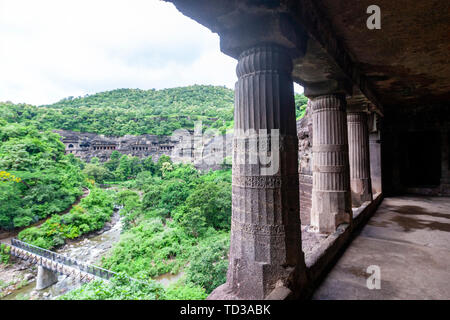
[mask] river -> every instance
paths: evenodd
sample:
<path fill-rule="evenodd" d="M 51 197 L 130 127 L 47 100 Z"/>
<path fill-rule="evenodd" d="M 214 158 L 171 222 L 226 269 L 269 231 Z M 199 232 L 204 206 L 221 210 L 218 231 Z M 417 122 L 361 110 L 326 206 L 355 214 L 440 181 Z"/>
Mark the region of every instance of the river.
<path fill-rule="evenodd" d="M 118 240 L 119 241 L 122 228 L 122 222 L 118 211 L 115 211 L 112 219 L 102 231 L 90 235 L 90 236 L 70 241 L 62 247 L 54 251 L 60 254 L 94 265 L 100 265 L 101 260 Z M 0 299 L 1 300 L 33 299 L 34 300 L 47 300 L 54 299 L 66 293 L 71 290 L 78 288 L 82 284 L 79 280 L 59 274 L 57 283 L 43 290 L 38 291 L 34 289 L 36 284 L 35 279 L 14 292 Z M 166 286 L 180 279 L 185 274 L 182 272 L 174 275 L 170 274 L 164 274 L 155 278 L 155 280 Z M 25 269 L 24 273 L 29 272 Z"/>
<path fill-rule="evenodd" d="M 71 241 L 62 247 L 54 251 L 60 254 L 94 265 L 100 265 L 101 257 L 105 255 L 120 238 L 122 223 L 118 211 L 115 211 L 111 221 L 106 229 L 90 236 Z M 79 287 L 81 285 L 80 281 L 72 277 L 68 277 L 64 275 L 59 275 L 57 283 L 43 290 L 35 291 L 35 281 L 29 283 L 23 287 L 4 297 L 2 300 L 27 299 L 29 298 L 43 300 L 53 299 L 69 291 Z"/>

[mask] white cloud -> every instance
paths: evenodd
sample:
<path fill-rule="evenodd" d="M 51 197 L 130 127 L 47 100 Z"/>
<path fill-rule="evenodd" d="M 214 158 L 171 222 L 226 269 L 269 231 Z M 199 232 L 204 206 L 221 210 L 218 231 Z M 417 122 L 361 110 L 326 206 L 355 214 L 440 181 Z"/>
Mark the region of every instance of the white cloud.
<path fill-rule="evenodd" d="M 162 88 L 194 84 L 205 84 L 224 85 L 234 89 L 236 61 L 220 52 L 218 36 L 196 22 L 178 12 L 172 4 L 157 0 L 38 0 L 0 0 L 0 101 L 25 102 L 35 104 L 45 104 L 55 102 L 66 96 L 75 96 L 118 88 Z M 296 91 L 302 90 L 296 86 Z"/>

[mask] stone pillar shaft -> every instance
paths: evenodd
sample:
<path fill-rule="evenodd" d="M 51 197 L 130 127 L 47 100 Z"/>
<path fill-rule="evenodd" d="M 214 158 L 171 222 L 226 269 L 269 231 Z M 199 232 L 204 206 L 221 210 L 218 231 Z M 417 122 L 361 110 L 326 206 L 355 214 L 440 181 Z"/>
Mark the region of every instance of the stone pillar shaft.
<path fill-rule="evenodd" d="M 350 223 L 352 216 L 349 177 L 347 123 L 346 114 L 346 103 L 344 95 L 339 95 L 324 95 L 311 99 L 313 126 L 313 185 L 312 198 L 311 225 L 317 232 L 324 233 L 330 233 L 334 232 L 339 224 L 344 223 Z"/>
<path fill-rule="evenodd" d="M 382 192 L 382 181 L 381 158 L 381 148 L 380 135 L 380 130 L 369 134 L 369 141 L 370 161 L 371 175 L 372 193 L 374 194 Z"/>
<path fill-rule="evenodd" d="M 352 198 L 352 207 L 360 207 L 365 201 L 372 201 L 372 196 L 370 170 L 370 161 L 367 116 L 366 112 L 351 112 L 347 114 L 348 135 L 349 149 L 350 177 L 350 182 Z"/>
<path fill-rule="evenodd" d="M 296 130 L 295 110 L 293 84 L 291 77 L 292 65 L 291 58 L 283 48 L 271 45 L 264 45 L 247 50 L 240 55 L 237 70 L 238 80 L 235 93 L 235 126 L 233 148 L 232 217 L 229 268 L 227 276 L 227 285 L 238 298 L 262 299 L 268 295 L 280 281 L 289 287 L 288 279 L 293 270 L 305 271 L 304 261 L 301 245 L 299 210 L 298 141 Z M 265 160 L 266 155 L 271 161 Z"/>

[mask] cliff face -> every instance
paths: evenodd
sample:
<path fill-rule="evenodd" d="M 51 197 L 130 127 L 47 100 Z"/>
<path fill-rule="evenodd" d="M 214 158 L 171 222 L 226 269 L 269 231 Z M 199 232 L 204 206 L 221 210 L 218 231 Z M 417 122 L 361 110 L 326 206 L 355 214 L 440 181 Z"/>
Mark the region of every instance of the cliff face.
<path fill-rule="evenodd" d="M 88 162 L 94 157 L 98 157 L 101 162 L 108 160 L 112 152 L 116 150 L 120 153 L 142 158 L 152 156 L 156 162 L 160 156 L 164 154 L 169 155 L 170 151 L 174 148 L 178 141 L 174 141 L 169 137 L 165 136 L 161 137 L 153 135 L 131 136 L 128 135 L 121 137 L 99 135 L 92 133 L 85 133 L 63 130 L 55 130 L 55 132 L 61 135 L 61 140 L 66 147 L 66 154 L 71 153 L 85 161 Z"/>
<path fill-rule="evenodd" d="M 187 131 L 181 136 L 158 136 L 149 134 L 137 136 L 126 135 L 121 137 L 99 135 L 94 133 L 83 133 L 65 130 L 53 130 L 60 135 L 66 149 L 66 154 L 71 153 L 87 162 L 96 157 L 103 162 L 109 159 L 113 151 L 117 151 L 122 154 L 143 158 L 151 156 L 156 163 L 161 155 L 169 155 L 174 162 L 189 162 L 194 164 L 196 168 L 204 170 L 213 169 L 219 169 L 225 158 L 231 159 L 232 153 L 232 134 L 209 138 L 205 136 L 195 136 L 192 131 Z M 312 171 L 311 164 L 312 148 L 312 128 L 309 105 L 304 117 L 296 123 L 299 141 L 299 161 L 301 209 L 308 213 L 305 219 L 309 219 L 310 201 L 310 196 L 312 185 Z"/>
<path fill-rule="evenodd" d="M 63 130 L 53 130 L 61 136 L 61 140 L 66 148 L 66 154 L 70 153 L 87 162 L 96 157 L 102 162 L 109 160 L 112 152 L 117 151 L 122 154 L 143 158 L 151 156 L 156 163 L 162 154 L 170 156 L 173 162 L 188 162 L 192 163 L 199 169 L 205 170 L 210 169 L 219 169 L 224 159 L 227 155 L 231 155 L 231 149 L 232 135 L 227 135 L 210 138 L 201 136 L 197 137 L 192 132 L 186 131 L 182 135 L 164 136 L 149 135 L 149 134 L 137 136 L 126 135 L 121 137 L 98 135 L 94 133 L 85 133 Z"/>

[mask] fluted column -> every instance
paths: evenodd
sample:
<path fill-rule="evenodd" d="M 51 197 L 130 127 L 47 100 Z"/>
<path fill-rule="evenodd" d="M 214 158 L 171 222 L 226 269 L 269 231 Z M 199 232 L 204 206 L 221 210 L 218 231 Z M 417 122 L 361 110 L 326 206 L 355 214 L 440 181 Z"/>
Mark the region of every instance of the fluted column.
<path fill-rule="evenodd" d="M 379 131 L 369 133 L 369 140 L 370 162 L 371 174 L 372 194 L 382 193 L 382 181 L 381 158 L 381 150 L 380 131 Z"/>
<path fill-rule="evenodd" d="M 352 207 L 360 207 L 365 201 L 372 201 L 372 192 L 370 172 L 369 136 L 368 130 L 367 115 L 365 112 L 349 112 L 347 115 L 348 137 L 349 149 L 350 177 L 350 183 L 352 199 Z"/>
<path fill-rule="evenodd" d="M 313 183 L 312 198 L 311 225 L 315 231 L 322 233 L 330 233 L 334 232 L 339 224 L 344 223 L 350 223 L 352 217 L 349 178 L 348 138 L 347 133 L 346 104 L 345 96 L 341 94 L 332 94 L 315 97 L 311 100 L 313 124 Z"/>
<path fill-rule="evenodd" d="M 287 287 L 293 286 L 304 277 L 305 267 L 301 244 L 299 210 L 298 141 L 296 130 L 295 110 L 293 84 L 291 77 L 292 65 L 291 58 L 282 47 L 271 45 L 265 45 L 246 50 L 240 55 L 237 67 L 238 80 L 235 92 L 235 124 L 233 148 L 232 209 L 231 240 L 228 273 L 226 285 L 233 295 L 245 299 L 263 299 L 275 288 L 276 283 L 282 283 Z"/>

